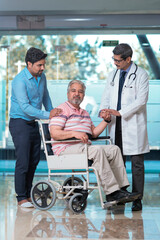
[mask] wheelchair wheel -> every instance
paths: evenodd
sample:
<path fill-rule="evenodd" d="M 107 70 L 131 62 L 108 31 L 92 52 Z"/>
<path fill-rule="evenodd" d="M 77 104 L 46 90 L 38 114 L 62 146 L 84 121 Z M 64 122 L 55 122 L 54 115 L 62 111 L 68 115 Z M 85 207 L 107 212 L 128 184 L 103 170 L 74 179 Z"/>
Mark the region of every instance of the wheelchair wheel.
<path fill-rule="evenodd" d="M 56 199 L 56 190 L 55 188 L 50 182 L 46 181 L 39 181 L 32 187 L 31 192 L 31 197 L 33 205 L 38 209 L 43 210 L 47 210 L 52 207 L 55 203 Z"/>
<path fill-rule="evenodd" d="M 72 212 L 77 214 L 82 213 L 85 209 L 87 205 L 87 200 L 83 201 L 81 201 L 83 196 L 82 194 L 78 193 L 75 194 L 70 198 L 69 203 L 69 208 Z"/>
<path fill-rule="evenodd" d="M 83 182 L 80 178 L 76 177 L 71 177 L 67 178 L 64 182 L 63 187 L 66 186 L 83 186 Z M 63 192 L 66 192 L 62 195 L 64 196 L 72 189 L 70 188 L 63 188 Z M 70 198 L 65 199 L 66 203 L 67 201 L 67 204 Z M 72 196 L 71 194 L 70 197 Z"/>

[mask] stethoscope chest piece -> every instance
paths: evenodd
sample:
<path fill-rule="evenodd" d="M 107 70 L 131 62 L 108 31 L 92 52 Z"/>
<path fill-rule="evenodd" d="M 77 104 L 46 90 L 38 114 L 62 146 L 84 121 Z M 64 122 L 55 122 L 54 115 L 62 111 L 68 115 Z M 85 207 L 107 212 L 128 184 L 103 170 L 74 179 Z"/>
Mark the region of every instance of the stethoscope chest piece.
<path fill-rule="evenodd" d="M 112 86 L 114 86 L 114 81 L 111 81 L 110 84 Z"/>

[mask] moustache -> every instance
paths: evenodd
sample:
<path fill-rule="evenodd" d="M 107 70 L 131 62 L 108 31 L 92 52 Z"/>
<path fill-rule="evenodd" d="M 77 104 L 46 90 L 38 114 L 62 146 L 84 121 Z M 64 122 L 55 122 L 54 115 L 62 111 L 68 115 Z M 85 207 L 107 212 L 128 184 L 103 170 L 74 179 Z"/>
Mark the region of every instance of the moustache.
<path fill-rule="evenodd" d="M 80 96 L 74 96 L 76 97 L 72 97 L 75 99 L 80 99 Z"/>

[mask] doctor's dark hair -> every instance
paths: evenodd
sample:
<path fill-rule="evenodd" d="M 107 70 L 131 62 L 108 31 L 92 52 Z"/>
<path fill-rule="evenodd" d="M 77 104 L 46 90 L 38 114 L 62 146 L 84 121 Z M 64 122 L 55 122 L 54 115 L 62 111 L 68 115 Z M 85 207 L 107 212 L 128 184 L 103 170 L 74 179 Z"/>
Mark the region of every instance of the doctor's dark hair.
<path fill-rule="evenodd" d="M 71 81 L 70 81 L 68 85 L 67 92 L 67 94 L 70 90 L 71 85 L 77 83 L 81 85 L 84 91 L 85 94 L 86 87 L 84 83 L 82 81 L 78 80 L 73 80 Z"/>
<path fill-rule="evenodd" d="M 113 54 L 117 55 L 121 55 L 121 58 L 125 60 L 127 57 L 132 57 L 133 53 L 132 49 L 128 44 L 122 43 L 118 45 L 113 49 Z"/>
<path fill-rule="evenodd" d="M 28 50 L 26 54 L 25 61 L 27 65 L 28 63 L 28 61 L 32 63 L 33 64 L 36 62 L 46 58 L 47 56 L 47 54 L 46 54 L 42 51 L 39 49 L 32 47 L 29 49 Z"/>

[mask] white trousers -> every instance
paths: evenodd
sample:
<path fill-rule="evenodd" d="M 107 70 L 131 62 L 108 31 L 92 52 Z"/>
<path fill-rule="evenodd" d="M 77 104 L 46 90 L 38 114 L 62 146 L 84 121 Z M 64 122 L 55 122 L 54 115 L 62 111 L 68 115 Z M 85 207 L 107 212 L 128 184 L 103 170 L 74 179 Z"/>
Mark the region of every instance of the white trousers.
<path fill-rule="evenodd" d="M 123 161 L 120 149 L 115 145 L 88 145 L 88 159 L 92 159 L 93 160 L 93 164 L 92 166 L 96 168 L 98 172 L 102 188 L 103 188 L 105 194 L 107 195 L 123 187 L 128 186 L 129 186 L 129 182 L 127 176 L 125 167 Z M 64 151 L 59 154 L 61 155 L 79 153 L 81 153 L 85 151 L 85 147 L 83 143 L 79 143 L 72 146 L 67 147 Z"/>

